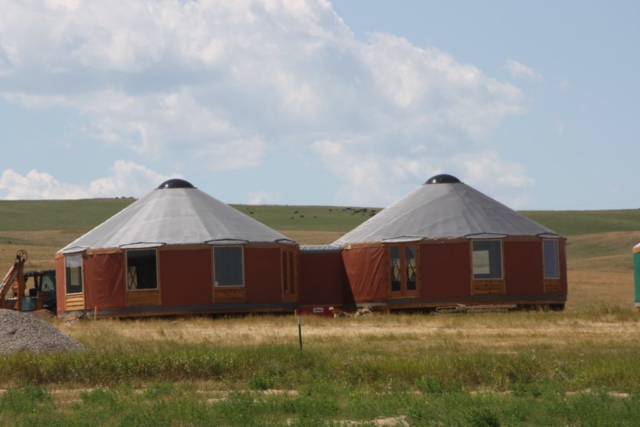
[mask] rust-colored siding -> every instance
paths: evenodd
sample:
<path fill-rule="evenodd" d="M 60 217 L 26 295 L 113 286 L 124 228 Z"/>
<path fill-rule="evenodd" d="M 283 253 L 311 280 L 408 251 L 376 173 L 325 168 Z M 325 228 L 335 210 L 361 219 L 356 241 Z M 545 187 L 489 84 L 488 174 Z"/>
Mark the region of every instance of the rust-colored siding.
<path fill-rule="evenodd" d="M 159 250 L 159 263 L 161 286 L 161 306 L 168 307 L 207 305 L 212 303 L 213 282 L 212 275 L 212 252 L 210 248 L 191 250 Z"/>
<path fill-rule="evenodd" d="M 422 285 L 421 290 L 421 297 L 427 299 L 450 298 L 462 298 L 471 296 L 471 268 L 469 242 L 456 242 L 454 243 L 426 243 L 420 245 L 420 261 Z"/>
<path fill-rule="evenodd" d="M 249 248 L 244 248 L 244 266 L 245 278 L 246 300 L 249 303 L 279 303 L 283 301 L 282 290 L 281 263 L 281 252 L 280 248 Z"/>
<path fill-rule="evenodd" d="M 506 285 L 506 295 L 517 297 L 522 296 L 543 295 L 543 265 L 542 240 L 534 241 L 504 241 L 503 246 L 504 274 Z"/>
<path fill-rule="evenodd" d="M 388 293 L 388 267 L 387 252 L 385 247 L 367 247 L 365 248 L 355 248 L 348 250 L 343 250 L 342 255 L 346 271 L 355 301 L 359 303 L 366 302 L 382 301 L 387 299 Z"/>
<path fill-rule="evenodd" d="M 349 287 L 341 252 L 320 252 L 312 253 L 300 251 L 300 303 L 303 305 L 341 305 L 343 301 L 343 287 Z"/>

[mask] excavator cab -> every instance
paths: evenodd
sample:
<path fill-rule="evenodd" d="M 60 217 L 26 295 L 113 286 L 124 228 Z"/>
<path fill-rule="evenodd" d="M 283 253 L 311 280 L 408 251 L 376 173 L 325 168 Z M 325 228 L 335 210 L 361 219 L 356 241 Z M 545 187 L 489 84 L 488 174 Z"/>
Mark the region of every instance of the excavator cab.
<path fill-rule="evenodd" d="M 38 271 L 28 271 L 24 272 L 25 283 L 26 291 L 23 300 L 22 311 L 30 311 L 44 309 L 51 310 L 54 314 L 56 311 L 56 281 L 55 270 L 42 270 Z"/>
<path fill-rule="evenodd" d="M 56 309 L 56 291 L 55 270 L 33 271 L 24 272 L 24 265 L 27 260 L 27 251 L 21 250 L 17 252 L 14 262 L 6 275 L 0 285 L 0 308 L 13 309 L 20 311 L 31 311 L 43 309 L 47 309 L 55 313 Z"/>

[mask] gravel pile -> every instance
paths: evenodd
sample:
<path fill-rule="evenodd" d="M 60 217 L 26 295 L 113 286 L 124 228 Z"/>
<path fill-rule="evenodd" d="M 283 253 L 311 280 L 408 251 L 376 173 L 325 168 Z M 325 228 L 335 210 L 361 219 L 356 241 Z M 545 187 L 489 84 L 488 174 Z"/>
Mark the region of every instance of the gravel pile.
<path fill-rule="evenodd" d="M 74 351 L 85 350 L 84 346 L 76 341 L 53 326 L 29 314 L 19 312 L 11 310 L 0 309 L 0 353 L 10 353 L 20 351 L 36 352 L 37 353 L 51 351 Z"/>

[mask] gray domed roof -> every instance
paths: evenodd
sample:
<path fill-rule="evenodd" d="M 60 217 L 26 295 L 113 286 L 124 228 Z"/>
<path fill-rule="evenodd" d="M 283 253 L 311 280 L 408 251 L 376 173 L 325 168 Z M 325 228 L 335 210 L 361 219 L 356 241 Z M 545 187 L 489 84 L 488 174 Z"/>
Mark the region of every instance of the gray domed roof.
<path fill-rule="evenodd" d="M 185 181 L 179 180 L 183 182 L 164 183 L 128 207 L 62 249 L 64 253 L 81 251 L 88 248 L 147 247 L 170 245 L 209 243 L 282 242 L 294 243 L 285 236 L 201 191 L 195 188 Z"/>
<path fill-rule="evenodd" d="M 339 239 L 334 244 L 341 245 L 352 243 L 472 237 L 511 236 L 534 236 L 547 235 L 551 237 L 559 237 L 556 233 L 480 192 L 448 175 L 436 181 L 437 176 L 432 178 L 408 195 L 382 211 Z"/>

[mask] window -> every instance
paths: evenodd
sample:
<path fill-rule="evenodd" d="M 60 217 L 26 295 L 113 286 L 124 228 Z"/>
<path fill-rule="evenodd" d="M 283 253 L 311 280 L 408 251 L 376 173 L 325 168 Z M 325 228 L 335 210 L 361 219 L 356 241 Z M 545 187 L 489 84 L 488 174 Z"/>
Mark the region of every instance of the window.
<path fill-rule="evenodd" d="M 476 279 L 502 279 L 503 275 L 502 270 L 502 260 L 501 241 L 497 240 L 472 241 L 472 256 L 473 278 Z"/>
<path fill-rule="evenodd" d="M 545 279 L 556 279 L 560 278 L 559 269 L 558 242 L 557 240 L 545 239 L 543 241 L 543 254 L 544 276 Z"/>
<path fill-rule="evenodd" d="M 407 290 L 416 290 L 417 286 L 416 267 L 416 246 L 405 246 L 405 252 L 406 284 Z"/>
<path fill-rule="evenodd" d="M 244 286 L 243 259 L 243 247 L 214 247 L 214 280 L 215 286 Z"/>
<path fill-rule="evenodd" d="M 393 292 L 397 291 L 401 291 L 401 274 L 400 247 L 398 246 L 390 246 L 391 271 L 391 289 Z"/>
<path fill-rule="evenodd" d="M 81 253 L 76 255 L 69 255 L 65 256 L 66 278 L 66 294 L 76 294 L 84 292 L 83 291 L 82 257 Z"/>
<path fill-rule="evenodd" d="M 133 291 L 136 290 L 149 290 L 158 288 L 157 277 L 157 270 L 156 249 L 150 250 L 143 250 L 127 251 L 127 290 Z"/>

